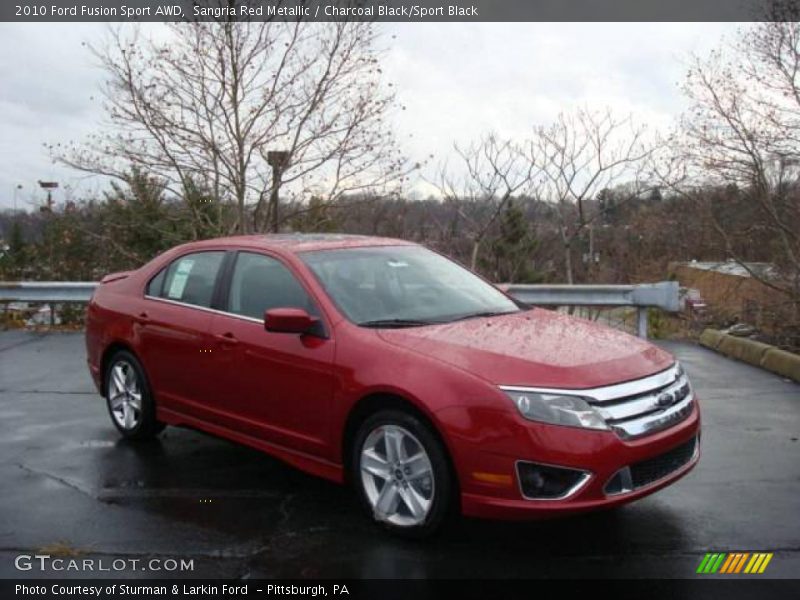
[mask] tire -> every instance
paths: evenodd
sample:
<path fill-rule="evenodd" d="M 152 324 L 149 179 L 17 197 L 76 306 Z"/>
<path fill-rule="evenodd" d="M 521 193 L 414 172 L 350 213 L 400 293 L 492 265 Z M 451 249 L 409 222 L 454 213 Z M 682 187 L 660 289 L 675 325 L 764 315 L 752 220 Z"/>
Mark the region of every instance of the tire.
<path fill-rule="evenodd" d="M 411 538 L 429 537 L 443 525 L 453 506 L 454 480 L 444 447 L 429 426 L 416 416 L 402 410 L 392 409 L 379 411 L 366 419 L 357 432 L 353 445 L 350 467 L 351 479 L 356 488 L 362 505 L 370 517 L 381 526 L 398 535 Z"/>
<path fill-rule="evenodd" d="M 104 380 L 106 404 L 112 422 L 123 437 L 130 440 L 146 440 L 155 438 L 166 426 L 157 420 L 154 399 L 144 370 L 137 358 L 130 351 L 120 350 L 113 354 L 107 364 Z"/>

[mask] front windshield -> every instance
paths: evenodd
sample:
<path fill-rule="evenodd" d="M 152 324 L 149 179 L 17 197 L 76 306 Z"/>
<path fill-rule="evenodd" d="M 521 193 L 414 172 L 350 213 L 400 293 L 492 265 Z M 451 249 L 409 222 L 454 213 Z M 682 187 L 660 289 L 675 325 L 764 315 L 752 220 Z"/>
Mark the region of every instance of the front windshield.
<path fill-rule="evenodd" d="M 464 268 L 438 254 L 418 246 L 385 246 L 316 251 L 301 254 L 302 259 L 312 270 L 336 304 L 350 320 L 362 326 L 384 327 L 399 327 L 451 321 L 476 316 L 499 314 L 520 311 L 518 305 L 498 290 Z"/>

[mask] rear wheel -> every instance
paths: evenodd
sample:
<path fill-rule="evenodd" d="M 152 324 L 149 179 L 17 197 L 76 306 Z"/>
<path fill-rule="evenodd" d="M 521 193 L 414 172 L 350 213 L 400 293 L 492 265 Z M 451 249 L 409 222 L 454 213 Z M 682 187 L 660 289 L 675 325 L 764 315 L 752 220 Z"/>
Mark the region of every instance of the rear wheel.
<path fill-rule="evenodd" d="M 155 404 L 142 366 L 133 354 L 124 350 L 115 353 L 108 362 L 105 375 L 106 399 L 111 420 L 120 433 L 127 439 L 138 440 L 153 438 L 164 429 L 165 425 L 156 419 Z"/>
<path fill-rule="evenodd" d="M 432 431 L 423 421 L 408 413 L 396 410 L 384 410 L 368 418 L 359 429 L 353 447 L 352 466 L 353 480 L 357 487 L 362 503 L 374 521 L 394 532 L 409 537 L 424 537 L 433 533 L 441 526 L 451 506 L 452 478 L 444 448 Z"/>

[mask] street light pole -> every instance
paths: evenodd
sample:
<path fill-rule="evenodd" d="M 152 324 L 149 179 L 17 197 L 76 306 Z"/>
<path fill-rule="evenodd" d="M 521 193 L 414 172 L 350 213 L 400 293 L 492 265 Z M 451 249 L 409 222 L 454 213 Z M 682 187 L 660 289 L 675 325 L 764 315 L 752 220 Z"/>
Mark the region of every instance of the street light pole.
<path fill-rule="evenodd" d="M 38 183 L 41 188 L 47 191 L 47 206 L 40 209 L 40 210 L 52 215 L 52 190 L 59 187 L 59 183 L 52 181 L 43 181 L 39 180 Z M 53 245 L 52 241 L 48 241 L 49 251 L 49 268 L 51 275 L 53 272 Z M 54 303 L 50 303 L 50 325 L 52 328 L 55 324 L 55 312 L 56 308 Z"/>
<path fill-rule="evenodd" d="M 17 214 L 17 199 L 19 190 L 23 188 L 22 184 L 18 184 L 14 187 L 13 196 L 13 212 L 16 217 Z"/>
<path fill-rule="evenodd" d="M 59 186 L 58 182 L 50 181 L 41 181 L 41 180 L 37 182 L 41 188 L 47 191 L 47 211 L 52 211 L 52 190 L 58 188 Z"/>

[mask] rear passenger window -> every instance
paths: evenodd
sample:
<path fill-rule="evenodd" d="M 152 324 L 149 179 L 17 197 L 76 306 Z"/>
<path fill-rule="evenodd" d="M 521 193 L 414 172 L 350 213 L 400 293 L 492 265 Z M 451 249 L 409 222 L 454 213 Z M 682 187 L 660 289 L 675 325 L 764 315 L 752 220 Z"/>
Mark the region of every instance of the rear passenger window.
<path fill-rule="evenodd" d="M 305 290 L 290 271 L 280 261 L 264 255 L 245 252 L 240 252 L 237 256 L 228 297 L 228 312 L 258 319 L 262 319 L 266 310 L 277 308 L 300 308 L 315 316 L 319 316 L 317 309 Z"/>
<path fill-rule="evenodd" d="M 202 252 L 186 255 L 171 263 L 167 269 L 163 287 L 159 296 L 163 298 L 204 307 L 210 307 L 217 275 L 225 253 L 217 250 L 217 252 Z"/>

